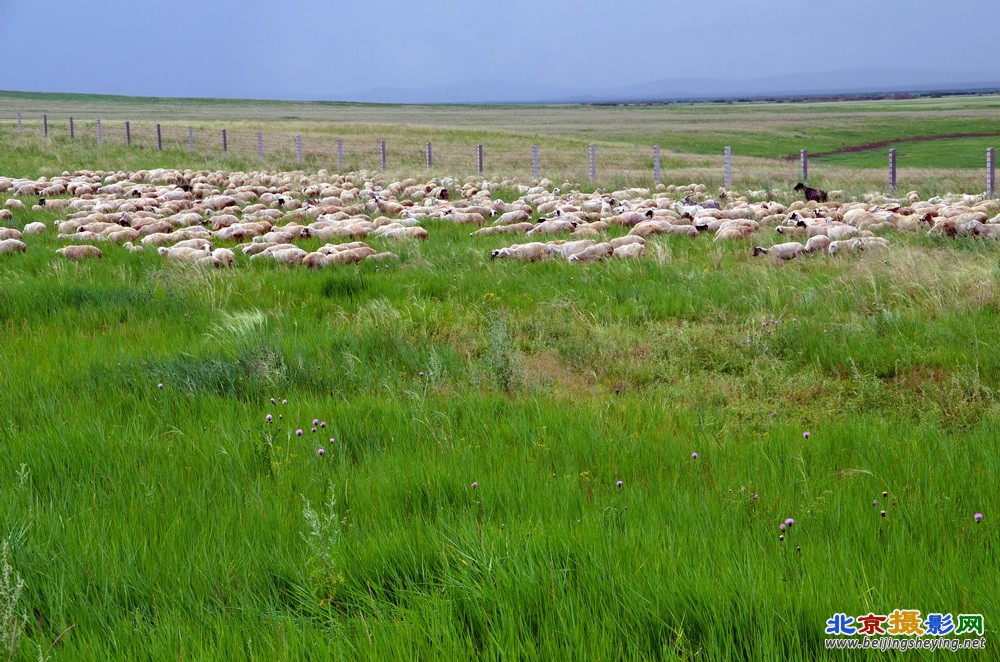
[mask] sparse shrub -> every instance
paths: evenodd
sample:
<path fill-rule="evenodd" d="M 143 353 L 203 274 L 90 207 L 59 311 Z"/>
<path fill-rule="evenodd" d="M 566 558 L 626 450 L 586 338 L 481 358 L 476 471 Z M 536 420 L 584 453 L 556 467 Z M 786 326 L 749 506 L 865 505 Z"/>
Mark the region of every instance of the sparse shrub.
<path fill-rule="evenodd" d="M 24 581 L 9 562 L 9 542 L 4 539 L 0 553 L 0 641 L 4 642 L 7 652 L 7 658 L 12 660 L 17 651 L 27 618 L 26 613 L 19 611 L 19 604 L 24 587 Z"/>
<path fill-rule="evenodd" d="M 521 384 L 523 377 L 523 366 L 520 355 L 503 317 L 497 314 L 490 319 L 487 331 L 488 344 L 484 362 L 486 372 L 491 382 L 498 388 L 508 393 L 516 390 Z"/>

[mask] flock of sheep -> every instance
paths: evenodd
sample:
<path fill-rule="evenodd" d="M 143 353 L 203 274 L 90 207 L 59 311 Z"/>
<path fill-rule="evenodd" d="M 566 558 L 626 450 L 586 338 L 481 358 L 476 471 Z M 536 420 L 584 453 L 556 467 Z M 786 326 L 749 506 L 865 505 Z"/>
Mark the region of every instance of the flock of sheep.
<path fill-rule="evenodd" d="M 472 237 L 498 234 L 524 236 L 527 241 L 489 252 L 490 258 L 532 261 L 554 258 L 579 263 L 613 259 L 642 259 L 649 238 L 657 235 L 712 236 L 715 241 L 752 241 L 770 232 L 790 241 L 752 248 L 752 254 L 791 260 L 814 252 L 828 255 L 886 247 L 890 242 L 881 235 L 925 230 L 934 235 L 1000 239 L 1000 202 L 980 196 L 952 195 L 922 201 L 915 191 L 897 200 L 871 195 L 860 201 L 843 201 L 836 190 L 820 199 L 790 201 L 782 191 L 720 191 L 712 198 L 704 185 L 668 186 L 589 193 L 562 190 L 546 179 L 529 185 L 511 181 L 492 182 L 481 178 L 386 182 L 367 172 L 349 174 L 179 171 L 166 169 L 134 172 L 79 172 L 35 180 L 0 177 L 0 197 L 7 197 L 0 214 L 0 224 L 13 225 L 26 208 L 57 213 L 51 227 L 41 222 L 24 223 L 21 229 L 0 226 L 0 253 L 27 251 L 26 237 L 52 232 L 68 244 L 55 252 L 71 261 L 103 257 L 102 247 L 116 244 L 131 252 L 154 250 L 165 259 L 219 267 L 233 267 L 240 252 L 252 259 L 316 268 L 374 260 L 398 259 L 392 252 L 379 252 L 362 241 L 370 236 L 394 240 L 427 240 L 430 234 L 423 224 L 448 222 L 473 226 Z M 497 190 L 516 191 L 516 198 L 508 202 L 493 197 Z M 327 244 L 308 251 L 299 243 L 319 239 Z"/>

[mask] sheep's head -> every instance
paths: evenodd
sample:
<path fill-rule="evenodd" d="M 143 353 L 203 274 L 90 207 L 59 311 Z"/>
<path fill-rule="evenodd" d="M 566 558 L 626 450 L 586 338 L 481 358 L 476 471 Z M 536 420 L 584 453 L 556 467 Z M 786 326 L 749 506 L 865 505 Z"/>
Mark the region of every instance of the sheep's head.
<path fill-rule="evenodd" d="M 792 189 L 797 192 L 805 190 L 806 186 L 802 183 L 800 182 Z"/>
<path fill-rule="evenodd" d="M 654 212 L 652 209 L 648 209 L 645 213 L 645 217 L 650 219 L 654 217 Z"/>
<path fill-rule="evenodd" d="M 756 246 L 753 251 L 753 256 L 755 257 L 763 254 L 767 254 L 769 250 L 765 248 L 760 246 Z"/>
<path fill-rule="evenodd" d="M 496 249 L 492 251 L 491 252 L 490 256 L 491 260 L 492 260 L 502 256 L 502 253 L 503 249 Z"/>

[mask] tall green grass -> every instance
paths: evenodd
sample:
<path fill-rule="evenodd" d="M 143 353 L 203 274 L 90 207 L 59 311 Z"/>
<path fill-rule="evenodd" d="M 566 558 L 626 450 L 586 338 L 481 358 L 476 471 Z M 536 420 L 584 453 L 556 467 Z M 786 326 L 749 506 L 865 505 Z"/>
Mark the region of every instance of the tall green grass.
<path fill-rule="evenodd" d="M 997 618 L 998 417 L 1000 373 L 997 249 L 988 243 L 894 236 L 891 251 L 778 264 L 749 257 L 749 246 L 675 237 L 655 239 L 644 262 L 580 265 L 490 262 L 488 252 L 507 240 L 469 237 L 465 228 L 431 223 L 431 240 L 419 245 L 370 242 L 403 255 L 401 262 L 308 272 L 240 259 L 232 272 L 193 270 L 107 246 L 104 260 L 75 264 L 58 261 L 54 238 L 31 238 L 25 255 L 0 256 L 0 536 L 10 542 L 10 564 L 25 581 L 19 606 L 28 616 L 17 655 L 34 659 L 68 628 L 51 652 L 53 659 L 551 658 L 590 659 L 824 659 L 823 627 L 832 613 L 887 613 L 895 608 L 985 614 L 988 631 Z M 790 516 L 797 522 L 779 542 L 778 524 Z M 48 215 L 18 214 L 16 226 Z"/>

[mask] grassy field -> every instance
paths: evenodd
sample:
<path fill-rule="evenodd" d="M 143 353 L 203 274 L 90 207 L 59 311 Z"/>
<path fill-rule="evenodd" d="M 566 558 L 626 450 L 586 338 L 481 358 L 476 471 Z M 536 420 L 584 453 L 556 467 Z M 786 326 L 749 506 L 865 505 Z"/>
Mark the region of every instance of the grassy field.
<path fill-rule="evenodd" d="M 676 105 L 647 107 L 562 106 L 423 106 L 114 97 L 0 92 L 0 131 L 6 148 L 0 164 L 8 175 L 58 174 L 65 168 L 139 169 L 160 166 L 295 169 L 294 135 L 303 135 L 305 168 L 336 168 L 336 140 L 343 140 L 346 170 L 379 168 L 379 140 L 386 139 L 390 174 L 408 175 L 425 168 L 425 144 L 434 145 L 434 174 L 467 175 L 476 171 L 475 147 L 484 144 L 488 176 L 530 178 L 532 143 L 539 146 L 541 175 L 572 182 L 589 182 L 587 145 L 593 141 L 598 147 L 598 185 L 650 183 L 653 177 L 652 145 L 663 148 L 664 179 L 669 182 L 723 184 L 722 148 L 732 145 L 736 188 L 787 188 L 799 179 L 798 160 L 783 160 L 804 148 L 815 154 L 876 141 L 962 133 L 999 133 L 1000 96 L 980 96 L 876 102 Z M 983 192 L 986 147 L 1000 141 L 999 137 L 970 140 L 900 146 L 899 187 L 918 190 Z M 859 194 L 886 190 L 886 149 L 816 159 L 810 172 L 813 185 Z M 265 162 L 257 159 L 257 131 L 265 133 Z M 105 147 L 97 150 L 95 121 L 102 118 Z M 195 154 L 188 155 L 187 126 L 196 129 Z M 125 148 L 124 121 L 131 121 L 133 148 Z M 156 151 L 156 123 L 161 123 L 165 152 Z M 49 115 L 50 141 L 42 140 L 42 114 Z M 25 135 L 17 135 L 14 114 L 22 112 Z M 227 128 L 229 153 L 221 154 L 221 129 Z M 76 141 L 70 143 L 67 119 L 74 117 Z"/>
<path fill-rule="evenodd" d="M 747 247 L 680 238 L 659 239 L 646 262 L 591 265 L 495 263 L 485 256 L 503 240 L 468 238 L 466 229 L 433 224 L 430 242 L 400 247 L 401 263 L 314 273 L 241 260 L 231 273 L 184 268 L 109 247 L 104 261 L 76 265 L 55 261 L 55 240 L 33 239 L 28 254 L 0 257 L 0 384 L 0 514 L 13 568 L 26 582 L 20 605 L 28 620 L 19 655 L 33 659 L 70 626 L 53 651 L 54 659 L 552 658 L 569 659 L 824 659 L 823 627 L 833 613 L 887 613 L 895 608 L 984 614 L 988 631 L 1000 616 L 995 515 L 1000 507 L 996 441 L 1000 396 L 1000 273 L 992 244 L 900 238 L 888 253 L 780 264 L 751 259 Z M 788 517 L 796 521 L 780 542 L 778 525 Z M 33 213 L 18 220 L 52 220 L 51 214 Z"/>
<path fill-rule="evenodd" d="M 14 659 L 373 659 L 847 659 L 855 656 L 824 649 L 824 626 L 834 612 L 887 614 L 895 608 L 984 615 L 989 658 L 997 656 L 992 627 L 1000 617 L 998 554 L 1000 387 L 1000 248 L 991 242 L 894 235 L 886 252 L 775 263 L 750 257 L 750 244 L 715 244 L 706 237 L 657 237 L 645 261 L 583 265 L 492 262 L 488 252 L 512 240 L 468 237 L 468 228 L 430 221 L 427 243 L 369 242 L 402 260 L 310 272 L 240 258 L 231 272 L 188 268 L 110 246 L 101 261 L 77 264 L 58 259 L 53 235 L 29 238 L 28 253 L 0 257 L 0 537 L 9 543 L 0 571 L 0 642 L 17 641 Z M 997 115 L 997 97 L 884 103 L 630 108 L 390 107 L 0 95 L 0 173 L 36 176 L 79 167 L 126 169 L 172 165 L 256 169 L 255 141 L 222 159 L 207 150 L 186 154 L 186 119 L 208 133 L 226 125 L 249 141 L 258 129 L 371 142 L 385 131 L 413 150 L 385 175 L 422 174 L 420 145 L 432 135 L 443 162 L 433 173 L 466 174 L 450 154 L 492 135 L 495 149 L 537 141 L 567 179 L 587 177 L 566 155 L 597 139 L 602 156 L 617 155 L 597 185 L 647 180 L 652 156 L 632 157 L 638 147 L 677 136 L 667 175 L 722 183 L 715 154 L 724 135 L 739 149 L 737 186 L 788 186 L 798 164 L 776 160 L 808 137 L 813 151 L 932 131 L 977 132 Z M 134 118 L 145 131 L 137 147 L 15 135 L 8 117 L 16 110 L 89 120 Z M 982 172 L 943 167 L 902 170 L 901 186 L 920 181 L 933 193 L 981 186 Z M 878 189 L 875 169 L 818 160 L 815 181 L 857 192 Z M 148 128 L 163 117 L 176 143 L 161 154 L 151 145 Z M 11 226 L 60 218 L 44 212 L 18 212 Z M 527 154 L 503 167 L 512 176 L 530 168 Z M 330 154 L 310 154 L 305 168 L 329 167 Z M 264 165 L 295 165 L 290 150 Z M 24 636 L 9 639 L 15 616 Z M 350 153 L 352 167 L 375 166 Z"/>

